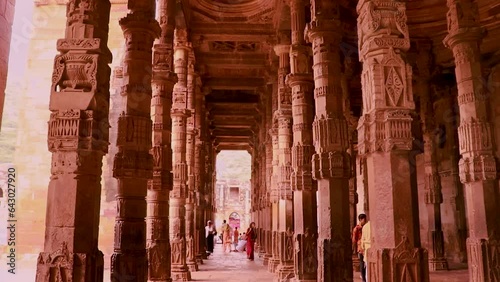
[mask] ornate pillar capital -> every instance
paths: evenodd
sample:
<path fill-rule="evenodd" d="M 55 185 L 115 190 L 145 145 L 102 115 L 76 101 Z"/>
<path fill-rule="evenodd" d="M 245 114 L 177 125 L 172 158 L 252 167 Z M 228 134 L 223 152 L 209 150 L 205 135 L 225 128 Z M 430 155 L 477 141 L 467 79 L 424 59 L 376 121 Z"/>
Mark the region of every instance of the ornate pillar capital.
<path fill-rule="evenodd" d="M 397 54 L 400 51 L 407 51 L 410 47 L 410 41 L 407 23 L 406 8 L 406 3 L 392 0 L 388 1 L 383 1 L 363 0 L 358 2 L 357 11 L 359 15 L 358 20 L 358 45 L 360 56 L 360 61 L 366 60 L 367 56 L 378 56 L 393 49 Z"/>

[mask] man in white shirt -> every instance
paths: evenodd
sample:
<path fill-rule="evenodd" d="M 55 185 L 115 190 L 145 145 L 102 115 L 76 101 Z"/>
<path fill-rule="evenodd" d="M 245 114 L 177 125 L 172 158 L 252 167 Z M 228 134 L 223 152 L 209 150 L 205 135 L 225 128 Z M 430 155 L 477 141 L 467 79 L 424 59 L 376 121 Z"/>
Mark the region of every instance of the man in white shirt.
<path fill-rule="evenodd" d="M 208 220 L 207 225 L 206 227 L 205 225 L 205 231 L 207 247 L 207 252 L 209 256 L 212 252 L 213 254 L 214 246 L 214 237 L 217 233 L 216 229 L 211 220 Z"/>

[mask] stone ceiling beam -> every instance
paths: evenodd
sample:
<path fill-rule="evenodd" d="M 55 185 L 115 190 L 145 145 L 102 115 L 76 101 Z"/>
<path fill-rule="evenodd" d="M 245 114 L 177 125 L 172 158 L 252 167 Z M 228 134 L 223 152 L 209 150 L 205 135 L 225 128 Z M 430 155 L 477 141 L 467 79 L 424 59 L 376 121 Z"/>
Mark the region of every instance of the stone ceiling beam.
<path fill-rule="evenodd" d="M 248 144 L 236 144 L 226 143 L 222 143 L 217 146 L 218 151 L 219 150 L 245 150 L 247 151 L 251 149 L 251 146 Z"/>
<path fill-rule="evenodd" d="M 222 36 L 230 36 L 232 40 L 247 41 L 264 41 L 270 38 L 268 36 L 273 36 L 274 32 L 272 26 L 268 24 L 260 24 L 238 23 L 232 23 L 230 26 L 226 23 L 207 23 L 194 23 L 191 28 L 191 34 L 194 36 L 201 36 L 203 40 L 212 41 L 220 41 Z"/>
<path fill-rule="evenodd" d="M 265 84 L 265 80 L 262 78 L 250 78 L 252 79 L 246 78 L 206 78 L 204 81 L 204 85 L 210 87 L 215 90 L 255 90 L 261 87 Z"/>
<path fill-rule="evenodd" d="M 267 54 L 257 53 L 258 52 L 238 53 L 219 53 L 211 52 L 209 53 L 200 53 L 198 57 L 197 63 L 207 65 L 214 65 L 230 67 L 253 67 L 258 66 L 261 68 L 266 68 L 268 61 Z"/>

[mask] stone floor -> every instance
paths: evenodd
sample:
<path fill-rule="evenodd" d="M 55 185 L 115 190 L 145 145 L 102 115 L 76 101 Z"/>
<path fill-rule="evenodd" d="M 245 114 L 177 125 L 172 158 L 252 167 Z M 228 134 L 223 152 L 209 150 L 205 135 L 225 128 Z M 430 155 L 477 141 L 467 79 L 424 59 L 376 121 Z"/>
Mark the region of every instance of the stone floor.
<path fill-rule="evenodd" d="M 214 253 L 201 265 L 199 265 L 199 271 L 191 273 L 193 281 L 217 281 L 238 282 L 273 281 L 273 274 L 267 271 L 267 268 L 263 266 L 262 260 L 256 255 L 254 261 L 249 261 L 246 257 L 246 252 L 240 252 L 222 253 L 222 245 L 216 243 Z"/>
<path fill-rule="evenodd" d="M 222 253 L 222 245 L 216 244 L 214 254 L 209 257 L 203 264 L 199 266 L 199 271 L 192 273 L 192 281 L 235 282 L 273 282 L 273 275 L 267 271 L 267 267 L 263 266 L 262 261 L 257 255 L 254 262 L 246 260 L 246 253 L 238 252 Z M 35 281 L 36 265 L 36 260 L 24 261 L 17 270 L 15 275 L 8 274 L 5 264 L 5 257 L 0 252 L 0 282 L 24 282 Z M 455 270 L 446 272 L 437 272 L 431 273 L 431 282 L 464 282 L 468 281 L 468 275 L 467 270 Z M 109 282 L 110 273 L 108 268 L 104 274 L 104 281 Z M 354 282 L 361 282 L 359 272 L 354 272 Z"/>

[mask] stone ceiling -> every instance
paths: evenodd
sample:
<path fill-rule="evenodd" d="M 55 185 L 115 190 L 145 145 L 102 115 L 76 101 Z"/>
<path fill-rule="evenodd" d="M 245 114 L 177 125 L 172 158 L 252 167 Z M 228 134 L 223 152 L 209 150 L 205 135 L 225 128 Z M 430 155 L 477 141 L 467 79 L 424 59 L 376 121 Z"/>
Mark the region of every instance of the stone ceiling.
<path fill-rule="evenodd" d="M 277 59 L 272 50 L 272 46 L 280 41 L 279 32 L 289 33 L 290 21 L 290 12 L 284 0 L 182 0 L 182 10 L 195 49 L 197 65 L 202 76 L 203 84 L 209 90 L 206 97 L 210 112 L 212 137 L 219 149 L 248 149 L 255 134 L 259 119 L 258 109 L 261 101 L 260 96 L 275 71 L 271 66 Z M 432 40 L 436 63 L 445 68 L 453 67 L 453 57 L 451 52 L 443 45 L 442 41 L 447 33 L 446 15 L 447 11 L 446 0 L 407 0 L 408 23 L 412 39 L 420 39 L 424 38 Z M 350 0 L 338 0 L 341 5 L 341 18 L 343 25 L 344 38 L 343 43 L 354 62 L 354 73 L 349 84 L 351 88 L 351 107 L 354 114 L 359 116 L 362 102 L 359 80 L 360 66 L 357 57 L 357 20 L 356 5 L 358 1 Z M 496 0 L 479 0 L 481 22 L 487 29 L 487 35 L 482 46 L 482 52 L 489 62 L 496 62 L 498 45 L 495 38 L 500 38 L 499 18 L 500 14 L 500 2 Z M 306 14 L 309 18 L 309 11 L 306 7 Z M 342 58 L 347 53 L 343 50 Z"/>

